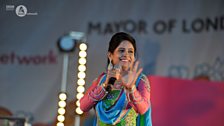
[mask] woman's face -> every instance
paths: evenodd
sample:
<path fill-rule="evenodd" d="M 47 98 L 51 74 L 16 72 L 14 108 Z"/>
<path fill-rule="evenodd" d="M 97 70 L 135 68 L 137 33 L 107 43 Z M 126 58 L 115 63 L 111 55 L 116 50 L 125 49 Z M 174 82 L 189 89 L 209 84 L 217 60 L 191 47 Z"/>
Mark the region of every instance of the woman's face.
<path fill-rule="evenodd" d="M 133 45 L 127 40 L 125 40 L 121 42 L 119 46 L 115 49 L 113 53 L 110 53 L 109 51 L 108 56 L 110 60 L 111 58 L 113 65 L 120 64 L 122 66 L 122 70 L 124 71 L 128 71 L 131 66 L 133 66 L 135 59 L 134 53 L 135 54 Z"/>

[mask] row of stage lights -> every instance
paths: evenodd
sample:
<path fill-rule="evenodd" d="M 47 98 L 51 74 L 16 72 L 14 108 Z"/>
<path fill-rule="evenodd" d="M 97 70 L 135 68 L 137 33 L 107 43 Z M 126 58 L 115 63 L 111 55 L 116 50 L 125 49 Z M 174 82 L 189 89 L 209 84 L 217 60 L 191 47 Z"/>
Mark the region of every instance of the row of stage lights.
<path fill-rule="evenodd" d="M 58 107 L 59 105 L 58 112 L 57 120 L 58 120 L 57 126 L 64 126 L 65 116 L 66 108 L 65 110 L 66 105 L 66 101 L 67 97 L 66 93 L 62 92 L 60 93 L 59 94 L 59 98 Z"/>
<path fill-rule="evenodd" d="M 62 78 L 62 82 L 61 93 L 59 93 L 58 110 L 57 122 L 57 126 L 64 126 L 65 117 L 66 109 L 66 102 L 67 98 L 66 89 L 66 80 L 67 76 L 68 62 L 69 58 L 68 57 L 68 53 L 74 51 L 77 43 L 75 42 L 79 42 L 76 40 L 81 40 L 84 35 L 83 33 L 79 32 L 72 32 L 67 36 L 65 36 L 60 39 L 57 43 L 60 51 L 64 52 L 63 72 Z M 86 69 L 86 65 L 87 59 L 86 61 L 87 53 L 87 44 L 81 41 L 78 45 L 79 45 L 79 49 L 78 70 L 77 90 L 76 99 L 77 97 L 76 106 L 77 106 L 76 111 L 75 109 L 76 114 L 80 115 L 84 113 L 83 112 L 80 108 L 80 100 L 84 95 L 85 87 Z"/>
<path fill-rule="evenodd" d="M 77 108 L 76 109 L 76 113 L 80 115 L 84 113 L 83 112 L 80 108 L 80 99 L 84 96 L 85 86 L 86 69 L 86 61 L 87 63 L 86 58 L 87 54 L 86 50 L 87 52 L 87 45 L 85 43 L 81 43 L 83 44 L 80 44 L 79 49 L 80 49 L 79 54 L 79 58 L 78 63 L 79 61 L 78 71 L 77 90 L 76 98 L 77 98 L 76 104 Z"/>

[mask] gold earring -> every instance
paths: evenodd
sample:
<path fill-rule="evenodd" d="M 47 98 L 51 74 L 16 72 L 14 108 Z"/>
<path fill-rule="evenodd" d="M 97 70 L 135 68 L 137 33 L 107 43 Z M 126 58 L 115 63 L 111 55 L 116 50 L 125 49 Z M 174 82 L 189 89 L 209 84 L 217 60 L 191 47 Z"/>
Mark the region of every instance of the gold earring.
<path fill-rule="evenodd" d="M 108 68 L 108 70 L 112 70 L 113 69 L 113 65 L 111 59 L 109 59 L 109 62 L 107 70 Z"/>

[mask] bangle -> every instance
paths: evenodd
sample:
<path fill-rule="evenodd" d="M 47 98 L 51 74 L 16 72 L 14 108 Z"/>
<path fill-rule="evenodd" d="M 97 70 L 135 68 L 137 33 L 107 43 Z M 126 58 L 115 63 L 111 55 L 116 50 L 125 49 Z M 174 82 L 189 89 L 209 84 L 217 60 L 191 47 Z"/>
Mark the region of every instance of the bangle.
<path fill-rule="evenodd" d="M 135 91 L 136 86 L 134 85 L 130 88 L 132 89 L 128 89 L 126 90 L 130 93 L 133 93 L 134 89 Z"/>
<path fill-rule="evenodd" d="M 102 85 L 105 90 L 107 86 L 106 83 L 103 83 Z"/>

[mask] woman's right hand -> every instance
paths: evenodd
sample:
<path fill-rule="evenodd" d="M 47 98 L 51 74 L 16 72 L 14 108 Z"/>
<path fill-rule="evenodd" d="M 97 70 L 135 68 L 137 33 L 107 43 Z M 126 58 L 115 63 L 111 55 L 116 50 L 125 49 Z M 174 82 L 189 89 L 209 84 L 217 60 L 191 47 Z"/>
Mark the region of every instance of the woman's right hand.
<path fill-rule="evenodd" d="M 114 77 L 115 78 L 117 79 L 115 80 L 120 80 L 121 78 L 121 68 L 119 64 L 115 65 L 112 69 L 108 69 L 107 72 L 107 77 L 105 83 L 106 84 L 108 84 L 110 78 Z"/>

